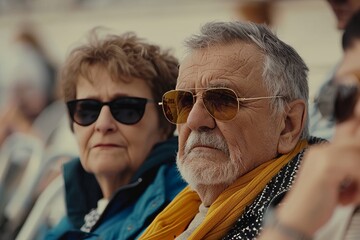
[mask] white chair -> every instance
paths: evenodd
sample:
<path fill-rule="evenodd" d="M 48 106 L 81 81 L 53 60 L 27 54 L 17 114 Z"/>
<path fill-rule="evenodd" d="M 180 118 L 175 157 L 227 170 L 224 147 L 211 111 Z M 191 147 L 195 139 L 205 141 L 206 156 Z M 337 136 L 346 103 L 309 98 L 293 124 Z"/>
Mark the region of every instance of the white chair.
<path fill-rule="evenodd" d="M 42 235 L 40 231 L 45 227 L 45 229 L 54 225 L 60 218 L 66 214 L 64 198 L 64 182 L 62 176 L 60 175 L 50 183 L 38 198 L 35 204 L 22 227 L 15 239 L 16 240 L 34 240 L 38 235 Z M 56 210 L 55 217 L 54 214 L 54 210 Z"/>
<path fill-rule="evenodd" d="M 69 129 L 69 122 L 65 111 L 64 104 L 60 102 L 56 102 L 37 119 L 34 124 L 38 129 L 42 127 L 43 132 L 42 137 L 36 140 L 26 135 L 22 135 L 15 139 L 16 144 L 27 142 L 21 145 L 27 146 L 29 150 L 29 158 L 24 170 L 24 174 L 22 175 L 18 186 L 11 197 L 7 202 L 1 214 L 6 221 L 6 225 L 5 230 L 15 235 L 27 218 L 32 206 L 39 196 L 38 188 L 48 172 L 52 170 L 54 164 L 58 164 L 58 159 L 70 159 L 77 156 L 77 145 L 73 144 L 74 136 L 64 135 L 61 134 L 67 130 L 72 134 Z M 8 156 L 4 156 L 4 162 L 0 164 L 4 167 L 0 173 L 0 180 L 7 171 L 11 162 Z M 9 156 L 13 149 L 8 143 L 4 148 L 10 148 L 5 151 Z M 72 147 L 70 149 L 62 146 L 69 143 Z M 51 124 L 47 124 L 50 120 Z M 57 133 L 60 137 L 56 137 Z"/>
<path fill-rule="evenodd" d="M 7 222 L 6 230 L 10 232 L 15 231 L 16 227 L 20 225 L 27 213 L 33 203 L 33 190 L 32 186 L 38 181 L 37 169 L 41 168 L 41 163 L 43 156 L 43 150 L 44 150 L 42 142 L 32 139 L 31 144 L 27 142 L 31 148 L 31 152 L 25 169 L 21 177 L 20 183 L 8 200 L 2 212 L 2 216 Z"/>
<path fill-rule="evenodd" d="M 0 215 L 3 216 L 4 214 L 4 206 L 5 204 L 7 209 L 7 199 L 17 199 L 10 196 L 5 196 L 6 188 L 7 188 L 5 179 L 12 164 L 17 161 L 26 161 L 26 166 L 21 178 L 27 179 L 26 181 L 22 181 L 23 183 L 13 192 L 20 192 L 23 194 L 30 194 L 29 190 L 29 186 L 35 181 L 33 174 L 35 169 L 37 169 L 41 166 L 41 162 L 43 157 L 44 145 L 40 140 L 32 136 L 19 133 L 15 133 L 8 137 L 2 146 L 0 152 L 0 193 L 2 205 L 0 209 Z M 19 208 L 18 201 L 15 201 L 9 204 L 12 206 L 9 208 Z M 24 203 L 22 204 L 28 204 L 27 200 L 23 199 Z M 18 155 L 21 151 L 21 156 Z"/>

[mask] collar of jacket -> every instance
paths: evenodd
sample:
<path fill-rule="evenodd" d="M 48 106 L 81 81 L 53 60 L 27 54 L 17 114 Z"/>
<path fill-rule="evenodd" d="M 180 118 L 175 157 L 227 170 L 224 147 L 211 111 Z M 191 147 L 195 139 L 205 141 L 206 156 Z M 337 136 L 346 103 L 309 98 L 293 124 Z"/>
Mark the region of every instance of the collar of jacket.
<path fill-rule="evenodd" d="M 96 208 L 97 204 L 97 201 L 103 197 L 100 187 L 94 175 L 85 171 L 82 166 L 78 157 L 64 164 L 63 171 L 66 193 L 65 197 L 67 214 L 71 222 L 76 228 L 80 228 L 84 222 L 84 217 L 92 208 Z M 114 195 L 118 195 L 120 191 L 135 190 L 140 187 L 142 190 L 151 183 L 152 179 L 154 178 L 159 167 L 164 164 L 171 164 L 175 162 L 175 158 L 178 147 L 178 137 L 173 137 L 165 141 L 157 144 L 156 144 L 146 160 L 135 174 L 129 184 L 121 187 Z M 136 192 L 141 192 L 139 188 Z M 132 193 L 131 197 L 135 197 Z"/>

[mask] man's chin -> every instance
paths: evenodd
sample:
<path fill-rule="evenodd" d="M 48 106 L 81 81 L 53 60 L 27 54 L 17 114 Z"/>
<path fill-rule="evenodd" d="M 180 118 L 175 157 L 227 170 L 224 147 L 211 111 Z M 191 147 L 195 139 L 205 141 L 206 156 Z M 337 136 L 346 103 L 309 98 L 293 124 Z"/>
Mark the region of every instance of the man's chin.
<path fill-rule="evenodd" d="M 185 166 L 183 165 L 178 167 L 182 177 L 192 188 L 196 188 L 196 186 L 203 185 L 219 185 L 221 184 L 230 185 L 236 178 L 233 173 L 229 175 L 224 172 L 219 173 L 219 171 L 212 170 L 205 167 L 203 167 L 187 165 Z M 194 169 L 198 169 L 195 172 Z"/>
<path fill-rule="evenodd" d="M 184 154 L 182 158 L 184 162 L 197 161 L 209 162 L 210 163 L 215 163 L 221 160 L 229 158 L 229 156 L 221 150 L 213 148 L 201 147 L 197 148 L 195 148 Z"/>

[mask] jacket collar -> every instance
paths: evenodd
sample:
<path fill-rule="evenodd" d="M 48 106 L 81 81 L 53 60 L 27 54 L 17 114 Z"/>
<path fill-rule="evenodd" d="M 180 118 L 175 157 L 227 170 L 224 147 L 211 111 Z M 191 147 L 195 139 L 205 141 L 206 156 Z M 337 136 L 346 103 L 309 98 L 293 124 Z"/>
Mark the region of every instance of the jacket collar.
<path fill-rule="evenodd" d="M 63 173 L 65 184 L 66 196 L 65 196 L 67 215 L 76 228 L 80 228 L 84 222 L 84 217 L 89 211 L 97 206 L 97 201 L 103 197 L 100 187 L 94 175 L 85 171 L 82 166 L 78 157 L 66 163 L 63 167 Z M 116 195 L 121 191 L 133 189 L 141 185 L 141 189 L 145 187 L 151 182 L 150 176 L 154 177 L 159 166 L 163 164 L 169 164 L 174 163 L 176 154 L 178 147 L 178 137 L 173 137 L 165 141 L 157 144 L 156 144 L 146 160 L 135 174 L 129 184 L 121 187 L 116 193 Z"/>

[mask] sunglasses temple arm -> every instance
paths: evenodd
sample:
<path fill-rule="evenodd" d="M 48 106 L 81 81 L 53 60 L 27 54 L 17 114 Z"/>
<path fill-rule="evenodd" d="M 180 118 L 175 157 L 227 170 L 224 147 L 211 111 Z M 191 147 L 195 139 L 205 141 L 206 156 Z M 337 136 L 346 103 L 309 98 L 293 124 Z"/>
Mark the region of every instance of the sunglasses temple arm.
<path fill-rule="evenodd" d="M 245 98 L 236 98 L 240 101 L 244 101 L 259 100 L 266 99 L 279 98 L 283 98 L 283 96 L 268 96 L 266 97 L 261 97 Z"/>

